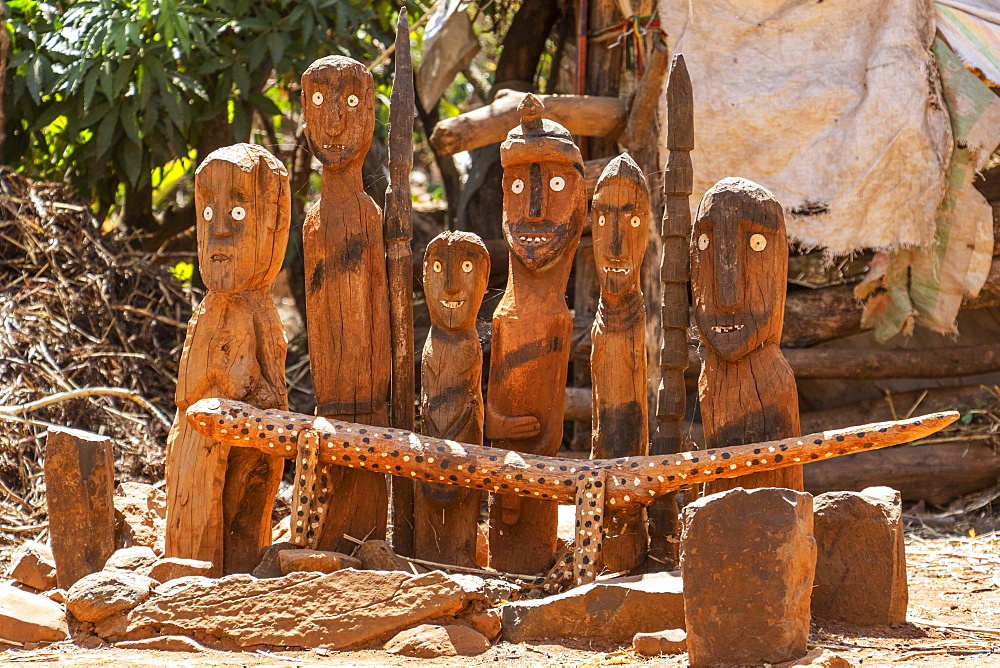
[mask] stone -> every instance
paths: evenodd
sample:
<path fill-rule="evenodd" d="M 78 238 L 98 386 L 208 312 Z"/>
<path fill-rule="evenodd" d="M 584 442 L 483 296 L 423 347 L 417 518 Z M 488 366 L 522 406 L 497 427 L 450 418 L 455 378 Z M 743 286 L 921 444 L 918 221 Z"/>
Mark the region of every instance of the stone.
<path fill-rule="evenodd" d="M 118 487 L 113 498 L 114 507 L 122 516 L 129 529 L 129 536 L 124 547 L 143 546 L 151 548 L 159 556 L 164 555 L 164 549 L 166 522 L 166 497 L 163 491 L 151 485 L 135 482 L 123 482 Z"/>
<path fill-rule="evenodd" d="M 50 548 L 43 544 L 35 541 L 26 541 L 14 553 L 6 573 L 6 577 L 39 591 L 46 591 L 56 586 L 56 565 Z"/>
<path fill-rule="evenodd" d="M 744 489 L 740 487 L 700 498 L 684 508 L 681 544 L 681 558 L 687 638 L 688 660 L 692 666 L 712 666 L 722 664 L 755 665 L 787 661 L 806 654 L 810 620 L 810 595 L 816 563 L 816 543 L 813 537 L 812 497 L 808 494 L 780 488 Z M 660 628 L 680 625 L 664 623 Z"/>
<path fill-rule="evenodd" d="M 177 636 L 169 635 L 137 640 L 120 642 L 115 645 L 117 648 L 128 649 L 191 652 L 197 653 L 206 651 L 206 648 L 194 640 L 183 636 Z"/>
<path fill-rule="evenodd" d="M 355 555 L 361 562 L 362 568 L 366 570 L 397 571 L 411 572 L 407 562 L 396 555 L 389 543 L 383 540 L 368 540 L 358 548 Z"/>
<path fill-rule="evenodd" d="M 17 643 L 48 642 L 63 640 L 68 637 L 68 625 L 65 611 L 60 604 L 44 596 L 28 592 L 9 584 L 0 584 L 0 639 Z"/>
<path fill-rule="evenodd" d="M 470 574 L 452 574 L 451 578 L 464 586 L 468 591 L 477 593 L 484 597 L 490 606 L 498 606 L 504 603 L 515 601 L 520 598 L 521 587 L 510 582 L 496 578 L 487 578 Z"/>
<path fill-rule="evenodd" d="M 64 604 L 66 601 L 66 590 L 60 588 L 56 588 L 48 591 L 43 594 L 51 600 L 55 601 L 55 602 Z"/>
<path fill-rule="evenodd" d="M 829 650 L 822 648 L 815 648 L 804 656 L 796 660 L 775 665 L 771 668 L 858 668 L 856 664 L 839 655 Z"/>
<path fill-rule="evenodd" d="M 277 578 L 283 575 L 278 564 L 278 554 L 282 551 L 296 548 L 297 546 L 289 542 L 278 542 L 263 548 L 258 558 L 258 566 L 253 570 L 252 575 L 257 578 L 263 579 L 268 578 Z"/>
<path fill-rule="evenodd" d="M 282 519 L 272 527 L 272 543 L 289 542 L 291 538 L 291 533 L 290 524 L 291 516 Z"/>
<path fill-rule="evenodd" d="M 80 621 L 97 622 L 116 613 L 132 608 L 148 598 L 154 581 L 150 578 L 127 572 L 100 571 L 81 578 L 67 591 L 67 607 L 70 613 Z"/>
<path fill-rule="evenodd" d="M 425 624 L 398 633 L 384 647 L 385 651 L 393 654 L 421 658 L 435 658 L 445 656 L 474 656 L 489 650 L 490 641 L 482 634 L 468 626 L 454 625 L 442 626 L 429 624 Z"/>
<path fill-rule="evenodd" d="M 660 631 L 665 627 L 684 627 L 684 611 L 681 579 L 677 573 L 656 573 L 603 580 L 581 586 L 547 598 L 506 604 L 501 609 L 504 640 L 512 642 L 520 642 L 532 639 L 576 639 L 583 638 L 622 643 L 629 643 L 636 633 Z"/>
<path fill-rule="evenodd" d="M 322 647 L 338 649 L 359 645 L 431 619 L 459 615 L 469 606 L 481 599 L 439 571 L 416 576 L 404 573 L 345 569 L 328 574 L 297 572 L 279 578 L 259 579 L 247 574 L 236 574 L 215 580 L 201 577 L 182 578 L 156 589 L 158 594 L 130 611 L 107 619 L 94 626 L 100 637 L 113 642 L 162 634 L 192 636 L 204 643 L 233 647 L 268 645 L 280 647 Z"/>
<path fill-rule="evenodd" d="M 134 546 L 116 550 L 108 559 L 104 566 L 104 571 L 121 571 L 145 575 L 149 575 L 151 568 L 159 559 L 152 548 L 145 546 Z"/>
<path fill-rule="evenodd" d="M 904 530 L 899 492 L 887 487 L 870 487 L 859 493 L 842 491 L 821 494 L 814 499 L 814 528 L 818 551 L 815 584 L 812 593 L 812 613 L 815 618 L 865 625 L 887 625 L 905 623 L 908 597 L 904 544 Z"/>
<path fill-rule="evenodd" d="M 656 656 L 662 654 L 680 654 L 687 651 L 687 635 L 683 629 L 669 629 L 653 633 L 638 633 L 634 636 L 632 645 L 634 650 L 638 653 L 645 656 Z"/>
<path fill-rule="evenodd" d="M 150 569 L 148 575 L 159 583 L 164 583 L 178 578 L 190 576 L 210 576 L 214 567 L 211 562 L 201 560 L 167 557 L 156 561 Z"/>
<path fill-rule="evenodd" d="M 309 572 L 331 573 L 346 568 L 361 568 L 360 560 L 345 554 L 331 551 L 325 551 L 306 549 L 289 549 L 278 552 L 278 563 L 279 569 L 283 575 L 298 571 Z"/>
<path fill-rule="evenodd" d="M 502 630 L 502 623 L 501 612 L 499 608 L 492 608 L 467 614 L 462 617 L 462 621 L 466 622 L 470 626 L 491 641 L 498 638 Z"/>

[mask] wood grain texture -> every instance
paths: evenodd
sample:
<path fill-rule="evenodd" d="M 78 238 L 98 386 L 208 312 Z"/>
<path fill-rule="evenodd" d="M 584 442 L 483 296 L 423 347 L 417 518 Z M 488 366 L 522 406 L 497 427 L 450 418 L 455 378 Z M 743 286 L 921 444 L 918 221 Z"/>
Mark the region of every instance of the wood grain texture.
<path fill-rule="evenodd" d="M 746 179 L 726 178 L 707 191 L 700 204 L 691 239 L 691 275 L 695 322 L 705 346 L 705 359 L 699 380 L 699 395 L 707 448 L 714 448 L 799 435 L 798 401 L 794 377 L 779 348 L 784 309 L 787 268 L 787 243 L 781 206 L 768 190 Z M 801 465 L 776 471 L 755 473 L 737 479 L 713 482 L 705 487 L 708 494 L 733 488 L 779 487 L 802 491 Z"/>
<path fill-rule="evenodd" d="M 274 279 L 281 267 L 287 243 L 290 215 L 290 192 L 287 172 L 282 164 L 261 146 L 240 144 L 213 151 L 198 168 L 195 178 L 199 265 L 208 293 L 190 319 L 180 362 L 175 403 L 180 410 L 168 438 L 166 466 L 167 500 L 166 556 L 212 561 L 216 574 L 252 571 L 260 549 L 270 543 L 271 511 L 282 469 L 281 461 L 253 449 L 229 446 L 206 438 L 192 429 L 183 418 L 183 410 L 206 396 L 244 400 L 266 408 L 287 408 L 284 370 L 286 346 L 282 324 L 271 297 Z"/>
<path fill-rule="evenodd" d="M 424 291 L 431 319 L 431 327 L 424 346 L 421 363 L 421 408 L 422 430 L 427 435 L 479 445 L 483 443 L 484 407 L 482 393 L 483 352 L 475 325 L 490 273 L 489 255 L 485 245 L 476 235 L 465 232 L 445 232 L 433 239 L 427 247 L 423 270 Z M 476 568 L 476 543 L 482 493 L 477 490 L 418 481 L 414 496 L 414 556 L 429 561 Z"/>
<path fill-rule="evenodd" d="M 646 247 L 650 213 L 649 195 L 642 171 L 627 153 L 613 159 L 598 182 L 592 206 L 594 257 L 600 289 L 600 298 L 592 331 L 591 376 L 593 398 L 592 459 L 602 459 L 649 454 L 646 358 L 646 314 L 640 278 Z M 645 561 L 647 538 L 644 512 L 640 509 L 607 513 L 604 524 L 607 536 L 603 546 L 604 565 L 612 572 L 632 571 Z"/>
<path fill-rule="evenodd" d="M 494 315 L 486 420 L 486 434 L 496 447 L 543 455 L 554 455 L 558 450 L 563 432 L 563 401 L 568 369 L 572 318 L 564 300 L 568 278 L 587 212 L 581 155 L 566 128 L 542 118 L 544 109 L 539 99 L 528 93 L 519 105 L 521 124 L 511 130 L 501 148 L 504 197 L 503 233 L 510 250 L 508 285 Z M 543 572 L 551 566 L 556 546 L 557 509 L 555 503 L 498 494 L 490 500 L 490 566 L 510 572 Z"/>
<path fill-rule="evenodd" d="M 323 164 L 321 199 L 307 214 L 303 229 L 303 243 L 309 347 L 318 415 L 388 426 L 391 365 L 390 319 L 385 246 L 381 210 L 363 190 L 361 168 L 372 138 L 374 126 L 374 80 L 366 67 L 351 58 L 333 55 L 315 61 L 302 76 L 304 130 L 311 153 Z M 385 537 L 389 499 L 384 475 L 339 468 L 329 471 L 331 496 L 318 548 L 323 550 L 350 552 L 354 544 L 343 538 L 344 533 L 360 539 Z"/>

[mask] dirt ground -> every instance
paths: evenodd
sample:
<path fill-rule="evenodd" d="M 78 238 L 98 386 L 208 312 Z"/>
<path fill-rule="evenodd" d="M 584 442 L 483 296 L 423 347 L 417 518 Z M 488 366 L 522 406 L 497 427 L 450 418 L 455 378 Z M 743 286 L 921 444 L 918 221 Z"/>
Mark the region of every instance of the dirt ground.
<path fill-rule="evenodd" d="M 909 623 L 895 627 L 861 627 L 838 624 L 813 624 L 809 647 L 824 647 L 862 666 L 1000 666 L 1000 532 L 941 535 L 927 528 L 908 532 L 906 544 L 909 585 Z M 204 666 L 309 666 L 313 665 L 358 666 L 580 666 L 635 665 L 686 666 L 686 656 L 643 658 L 625 647 L 601 645 L 581 639 L 557 644 L 549 641 L 520 644 L 500 642 L 480 656 L 425 659 L 401 657 L 376 649 L 336 652 L 322 650 L 290 651 L 176 653 L 129 650 L 106 646 L 89 648 L 67 642 L 33 649 L 11 648 L 0 651 L 0 665 L 53 662 L 65 665 L 112 666 L 118 667 L 179 665 Z"/>

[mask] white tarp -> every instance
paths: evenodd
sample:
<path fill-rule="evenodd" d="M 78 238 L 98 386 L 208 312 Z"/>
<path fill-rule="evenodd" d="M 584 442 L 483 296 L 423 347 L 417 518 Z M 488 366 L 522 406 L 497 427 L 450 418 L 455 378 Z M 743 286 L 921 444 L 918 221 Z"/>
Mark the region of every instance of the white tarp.
<path fill-rule="evenodd" d="M 695 97 L 694 207 L 704 191 L 722 177 L 743 176 L 770 188 L 785 207 L 788 236 L 809 247 L 822 247 L 836 255 L 864 248 L 895 248 L 933 243 L 937 208 L 944 195 L 953 139 L 933 53 L 934 17 L 930 0 L 881 0 L 873 3 L 848 0 L 659 0 L 661 21 L 672 52 L 684 53 Z"/>

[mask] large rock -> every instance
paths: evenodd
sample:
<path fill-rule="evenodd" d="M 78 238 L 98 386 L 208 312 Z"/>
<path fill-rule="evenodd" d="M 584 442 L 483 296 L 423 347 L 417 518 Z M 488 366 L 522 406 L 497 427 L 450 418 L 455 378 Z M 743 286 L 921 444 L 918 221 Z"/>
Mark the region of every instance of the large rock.
<path fill-rule="evenodd" d="M 511 642 L 520 642 L 531 639 L 592 638 L 596 640 L 629 643 L 636 633 L 660 631 L 665 628 L 684 627 L 684 614 L 681 578 L 675 573 L 658 573 L 638 576 L 622 577 L 591 583 L 545 599 L 506 604 L 502 608 L 503 638 Z"/>
<path fill-rule="evenodd" d="M 381 570 L 390 571 L 395 570 L 411 572 L 407 562 L 397 555 L 387 541 L 381 540 L 368 540 L 359 547 L 355 555 L 361 562 L 364 570 Z"/>
<path fill-rule="evenodd" d="M 148 576 L 159 582 L 164 583 L 181 577 L 196 576 L 210 576 L 214 568 L 213 564 L 208 561 L 171 557 L 156 560 L 149 570 Z"/>
<path fill-rule="evenodd" d="M 296 572 L 280 578 L 258 579 L 246 574 L 231 575 L 217 580 L 195 577 L 179 579 L 156 589 L 159 595 L 128 612 L 98 624 L 95 629 L 101 637 L 113 641 L 144 638 L 162 634 L 183 635 L 232 647 L 267 645 L 283 647 L 323 647 L 338 649 L 361 644 L 430 619 L 460 614 L 466 605 L 482 598 L 439 571 L 416 576 L 395 572 L 359 571 L 348 569 L 329 574 Z"/>
<path fill-rule="evenodd" d="M 487 578 L 470 574 L 452 574 L 452 578 L 463 585 L 467 590 L 481 594 L 491 606 L 497 606 L 508 602 L 515 601 L 520 598 L 521 587 L 507 581 L 496 578 Z"/>
<path fill-rule="evenodd" d="M 817 496 L 814 501 L 815 536 L 818 550 L 815 584 L 812 594 L 812 613 L 814 617 L 863 625 L 885 625 L 905 622 L 908 599 L 904 547 L 904 532 L 899 492 L 886 487 L 872 487 L 859 492 L 830 492 Z"/>
<path fill-rule="evenodd" d="M 152 548 L 145 546 L 134 546 L 116 550 L 108 559 L 103 570 L 112 571 L 121 571 L 145 575 L 149 575 L 151 568 L 159 560 Z"/>
<path fill-rule="evenodd" d="M 27 592 L 8 584 L 0 584 L 0 639 L 21 643 L 58 641 L 68 638 L 68 629 L 66 615 L 62 606 L 44 596 Z"/>
<path fill-rule="evenodd" d="M 97 622 L 117 613 L 134 607 L 149 597 L 153 580 L 145 576 L 124 572 L 101 571 L 81 578 L 68 591 L 66 597 L 68 610 L 80 621 Z"/>
<path fill-rule="evenodd" d="M 56 586 L 56 565 L 50 548 L 43 544 L 35 541 L 26 541 L 14 553 L 6 573 L 7 577 L 36 590 L 45 591 Z"/>
<path fill-rule="evenodd" d="M 130 535 L 126 546 L 143 546 L 151 548 L 158 555 L 163 555 L 164 549 L 166 519 L 166 499 L 163 491 L 150 485 L 136 482 L 124 482 L 119 485 L 113 498 L 114 508 L 120 512 L 130 530 Z"/>
<path fill-rule="evenodd" d="M 263 547 L 258 557 L 258 566 L 253 570 L 252 575 L 257 578 L 278 578 L 283 575 L 278 564 L 278 555 L 283 551 L 296 548 L 297 546 L 289 542 L 279 542 Z"/>
<path fill-rule="evenodd" d="M 429 624 L 424 624 L 398 633 L 384 646 L 384 650 L 389 653 L 421 658 L 433 658 L 445 656 L 475 656 L 488 650 L 491 644 L 484 635 L 467 626 L 455 625 L 442 626 Z"/>
<path fill-rule="evenodd" d="M 307 549 L 289 549 L 278 552 L 278 565 L 283 576 L 293 572 L 309 572 L 330 573 L 347 568 L 361 568 L 361 561 L 348 555 L 336 552 Z"/>
<path fill-rule="evenodd" d="M 698 499 L 684 509 L 681 545 L 688 655 L 691 666 L 712 666 L 722 664 L 772 664 L 790 660 L 806 654 L 810 619 L 810 595 L 816 563 L 816 543 L 813 537 L 812 496 L 804 493 L 775 488 L 751 489 L 736 488 Z M 665 622 L 659 628 L 678 626 Z"/>

